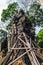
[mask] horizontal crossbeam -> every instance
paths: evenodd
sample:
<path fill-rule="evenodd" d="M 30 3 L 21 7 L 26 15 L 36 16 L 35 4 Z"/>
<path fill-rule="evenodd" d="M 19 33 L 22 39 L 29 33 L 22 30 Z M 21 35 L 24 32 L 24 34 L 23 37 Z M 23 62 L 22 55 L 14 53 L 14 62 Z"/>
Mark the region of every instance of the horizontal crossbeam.
<path fill-rule="evenodd" d="M 28 49 L 30 48 L 10 48 L 13 50 L 19 50 Z"/>

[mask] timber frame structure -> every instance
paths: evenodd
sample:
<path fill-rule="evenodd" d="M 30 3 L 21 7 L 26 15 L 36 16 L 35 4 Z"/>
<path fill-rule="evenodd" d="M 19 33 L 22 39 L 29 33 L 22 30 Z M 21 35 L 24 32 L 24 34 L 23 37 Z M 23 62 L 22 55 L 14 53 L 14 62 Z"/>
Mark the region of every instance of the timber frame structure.
<path fill-rule="evenodd" d="M 31 65 L 41 65 L 37 58 L 37 57 L 41 59 L 43 62 L 43 56 L 40 52 L 40 50 L 43 50 L 43 49 L 42 49 L 37 45 L 36 44 L 30 37 L 23 32 L 19 33 L 17 33 L 19 34 L 14 37 L 16 37 L 16 41 L 12 46 L 11 50 L 10 51 L 3 62 L 2 63 L 1 65 L 13 65 L 14 61 L 15 62 L 26 54 L 27 54 L 29 59 L 30 59 Z M 13 39 L 13 41 L 14 41 L 14 40 Z M 38 52 L 38 50 L 39 50 L 39 51 Z M 23 51 L 23 52 L 22 53 L 22 51 Z M 19 53 L 20 53 L 20 54 L 19 55 Z M 29 61 L 29 60 L 28 59 L 28 61 Z"/>
<path fill-rule="evenodd" d="M 8 45 L 9 47 L 8 47 L 9 53 L 7 55 L 4 61 L 1 63 L 1 65 L 13 65 L 13 63 L 15 63 L 16 61 L 19 60 L 20 58 L 23 58 L 27 54 L 28 57 L 30 59 L 28 61 L 30 60 L 31 65 L 41 65 L 41 63 L 39 62 L 39 58 L 41 60 L 41 62 L 43 62 L 43 54 L 40 52 L 40 49 L 43 52 L 43 49 L 39 47 L 38 45 L 35 43 L 35 41 L 33 41 L 32 37 L 31 37 L 33 34 L 31 32 L 28 32 L 31 36 L 30 36 L 27 34 L 27 31 L 31 31 L 29 29 L 32 29 L 32 26 L 30 20 L 28 19 L 28 16 L 26 16 L 23 10 L 19 11 L 19 13 L 16 15 L 12 16 L 15 17 L 12 19 L 13 20 L 12 33 L 11 33 L 11 36 L 9 35 L 8 38 L 10 38 L 11 37 L 10 41 L 11 40 Z M 27 26 L 25 25 L 26 24 L 25 22 L 28 22 L 27 24 L 29 24 L 28 26 L 29 26 L 29 28 L 28 27 L 25 29 L 26 30 L 26 34 L 25 31 L 23 30 Z M 11 43 L 11 48 L 10 48 L 10 43 Z M 19 19 L 21 19 L 19 20 Z M 18 23 L 18 22 L 20 22 Z M 18 24 L 20 24 L 18 25 Z M 28 28 L 28 30 L 27 29 Z M 29 21 L 29 22 L 28 21 Z M 25 23 L 25 24 L 24 24 Z M 25 25 L 25 26 L 24 25 Z M 24 27 L 23 26 L 24 26 Z M 30 34 L 31 33 L 31 34 Z M 9 40 L 9 39 L 8 39 Z M 9 49 L 10 49 L 10 50 Z M 20 65 L 20 64 L 19 64 Z M 29 65 L 29 64 L 28 64 Z"/>

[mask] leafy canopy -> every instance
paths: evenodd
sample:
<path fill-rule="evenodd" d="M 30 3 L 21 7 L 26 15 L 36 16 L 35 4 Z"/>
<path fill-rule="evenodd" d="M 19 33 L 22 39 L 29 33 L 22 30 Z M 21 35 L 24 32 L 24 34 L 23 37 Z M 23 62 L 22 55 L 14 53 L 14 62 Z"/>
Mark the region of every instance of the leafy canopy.
<path fill-rule="evenodd" d="M 43 29 L 40 31 L 39 32 L 36 37 L 36 40 L 39 45 L 39 46 L 43 48 Z"/>
<path fill-rule="evenodd" d="M 41 26 L 43 26 L 43 9 L 39 8 L 42 6 L 36 1 L 32 3 L 28 11 L 27 9 L 26 12 L 28 14 L 29 18 L 31 21 L 33 25 L 34 26 L 38 26 L 36 25 Z M 10 20 L 10 22 L 11 22 L 11 18 L 17 11 L 18 6 L 19 7 L 17 3 L 18 2 L 14 3 L 16 2 L 9 4 L 7 8 L 8 9 L 3 10 L 2 15 L 1 21 L 2 20 L 4 23 L 6 20 Z M 11 24 L 13 23 L 9 23 L 7 27 L 9 27 L 5 29 L 7 29 L 11 27 L 13 25 Z M 25 5 L 25 2 L 24 3 Z M 22 4 L 23 4 L 23 3 L 22 2 Z M 28 6 L 28 5 L 27 4 L 27 6 Z"/>
<path fill-rule="evenodd" d="M 6 10 L 5 8 L 2 12 L 2 16 L 1 14 L 2 18 L 1 19 L 4 23 L 6 20 L 10 20 L 13 15 L 14 15 L 17 10 L 16 10 L 18 5 L 17 2 L 15 3 L 16 2 L 9 4 Z"/>
<path fill-rule="evenodd" d="M 33 25 L 36 26 L 36 25 L 41 26 L 43 26 L 43 9 L 41 9 L 41 5 L 36 1 L 34 3 L 33 1 L 33 5 L 32 3 L 29 10 L 30 21 L 31 20 Z"/>
<path fill-rule="evenodd" d="M 7 26 L 6 29 L 9 30 L 13 24 L 11 21 Z"/>

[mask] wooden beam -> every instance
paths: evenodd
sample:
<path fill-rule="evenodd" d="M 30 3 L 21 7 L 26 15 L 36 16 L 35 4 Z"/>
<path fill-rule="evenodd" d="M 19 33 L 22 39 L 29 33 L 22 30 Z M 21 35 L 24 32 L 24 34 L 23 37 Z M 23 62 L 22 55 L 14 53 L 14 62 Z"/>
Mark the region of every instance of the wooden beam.
<path fill-rule="evenodd" d="M 31 44 L 33 44 L 37 47 L 40 48 L 37 43 L 36 43 L 32 40 L 33 43 Z"/>
<path fill-rule="evenodd" d="M 27 48 L 26 50 L 27 54 L 29 59 L 30 59 L 31 64 L 34 65 L 35 65 L 32 59 L 32 57 L 30 53 L 28 51 L 27 53 Z M 27 37 L 26 39 L 24 32 L 23 35 L 25 39 L 27 44 L 28 44 Z M 25 46 L 24 44 L 25 48 L 27 47 Z"/>
<path fill-rule="evenodd" d="M 17 38 L 16 44 L 15 42 L 12 48 L 14 48 L 17 43 L 18 39 Z"/>
<path fill-rule="evenodd" d="M 23 32 L 24 37 L 26 41 L 28 48 L 32 48 L 31 47 L 30 43 L 29 43 L 27 38 L 26 37 L 25 33 Z"/>
<path fill-rule="evenodd" d="M 43 62 L 43 55 L 41 53 L 35 52 L 36 56 L 42 60 Z"/>
<path fill-rule="evenodd" d="M 13 50 L 22 50 L 25 49 L 23 50 L 28 49 L 30 48 L 10 48 Z"/>
<path fill-rule="evenodd" d="M 31 49 L 26 52 L 22 54 L 17 58 L 15 60 L 8 64 L 9 65 L 13 64 L 13 63 L 22 57 L 28 52 L 32 50 Z"/>
<path fill-rule="evenodd" d="M 13 51 L 12 49 L 8 54 L 4 60 L 1 64 L 2 65 L 7 65 L 8 60 L 9 60 L 11 55 Z M 12 48 L 14 48 L 17 42 L 15 43 L 14 44 Z"/>
<path fill-rule="evenodd" d="M 19 36 L 18 39 L 28 47 L 28 46 Z"/>
<path fill-rule="evenodd" d="M 38 61 L 35 54 L 34 51 L 30 51 L 32 57 L 33 62 L 31 61 L 32 62 L 32 65 L 40 65 L 40 63 Z M 28 39 L 26 38 L 25 33 L 22 34 L 23 34 L 27 43 L 29 49 L 30 48 L 31 49 L 31 46 L 30 43 L 28 42 Z M 28 56 L 29 56 L 29 53 L 28 53 Z M 31 60 L 31 58 L 30 59 Z M 27 51 L 27 50 L 26 51 Z M 34 63 L 34 64 L 33 64 Z"/>

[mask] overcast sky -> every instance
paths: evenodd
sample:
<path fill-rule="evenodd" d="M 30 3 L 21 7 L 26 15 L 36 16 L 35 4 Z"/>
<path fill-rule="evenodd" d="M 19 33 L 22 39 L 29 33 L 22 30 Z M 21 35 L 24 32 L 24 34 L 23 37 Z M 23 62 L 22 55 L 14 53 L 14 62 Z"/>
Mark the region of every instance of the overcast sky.
<path fill-rule="evenodd" d="M 0 0 L 0 28 L 3 28 L 4 30 L 6 23 L 2 23 L 1 20 L 1 16 L 2 10 L 7 8 L 7 6 L 11 0 L 5 0 Z M 42 4 L 43 6 L 43 0 L 40 0 L 40 1 Z M 37 27 L 37 31 L 35 32 L 39 31 L 40 28 Z M 12 0 L 13 1 L 18 1 L 16 0 Z"/>

